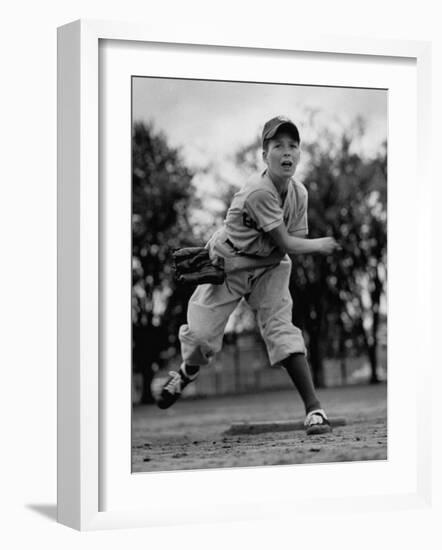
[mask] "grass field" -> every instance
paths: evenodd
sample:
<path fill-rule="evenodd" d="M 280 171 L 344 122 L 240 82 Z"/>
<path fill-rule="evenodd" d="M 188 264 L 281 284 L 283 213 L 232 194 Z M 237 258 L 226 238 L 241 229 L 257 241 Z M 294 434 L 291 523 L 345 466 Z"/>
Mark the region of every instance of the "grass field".
<path fill-rule="evenodd" d="M 321 400 L 330 417 L 345 417 L 348 425 L 335 428 L 332 434 L 307 437 L 303 431 L 281 432 L 249 435 L 225 435 L 226 430 L 235 422 L 285 421 L 304 418 L 302 403 L 294 390 L 268 392 L 256 394 L 227 396 L 202 399 L 183 399 L 167 410 L 160 410 L 153 406 L 141 406 L 133 408 L 132 427 L 132 471 L 139 472 L 181 470 L 289 464 L 374 460 L 387 460 L 387 384 L 371 385 L 326 389 L 319 392 Z"/>

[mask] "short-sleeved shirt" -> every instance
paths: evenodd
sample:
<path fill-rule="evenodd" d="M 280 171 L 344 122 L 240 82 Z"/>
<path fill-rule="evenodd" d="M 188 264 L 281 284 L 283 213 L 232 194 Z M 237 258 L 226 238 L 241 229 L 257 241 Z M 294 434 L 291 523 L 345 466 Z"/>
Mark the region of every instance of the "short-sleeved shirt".
<path fill-rule="evenodd" d="M 308 234 L 307 207 L 307 189 L 292 178 L 289 183 L 286 197 L 284 201 L 266 172 L 254 177 L 235 195 L 226 216 L 224 229 L 227 237 L 238 253 L 266 257 L 277 248 L 268 233 L 273 229 L 284 223 L 290 235 L 304 237 Z"/>

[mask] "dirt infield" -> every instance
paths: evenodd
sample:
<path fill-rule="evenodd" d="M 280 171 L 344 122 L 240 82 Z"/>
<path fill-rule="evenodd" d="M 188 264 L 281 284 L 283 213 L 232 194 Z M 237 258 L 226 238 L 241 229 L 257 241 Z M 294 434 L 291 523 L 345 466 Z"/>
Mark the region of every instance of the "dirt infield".
<path fill-rule="evenodd" d="M 225 431 L 235 422 L 284 421 L 303 418 L 303 406 L 293 390 L 195 400 L 184 399 L 168 410 L 162 411 L 153 406 L 134 407 L 132 422 L 132 472 L 164 471 L 230 467 L 371 460 L 385 460 L 387 456 L 387 388 L 385 384 L 327 389 L 320 392 L 320 397 L 330 416 L 346 417 L 348 425 L 335 428 L 332 434 L 308 437 L 301 431 L 240 435 L 226 435 Z"/>

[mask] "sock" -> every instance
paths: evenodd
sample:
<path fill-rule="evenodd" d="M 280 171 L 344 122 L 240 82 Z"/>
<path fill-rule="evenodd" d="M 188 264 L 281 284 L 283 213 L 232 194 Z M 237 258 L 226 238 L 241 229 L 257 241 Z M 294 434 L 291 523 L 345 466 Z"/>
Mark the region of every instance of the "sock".
<path fill-rule="evenodd" d="M 196 376 L 199 372 L 200 368 L 199 366 L 195 366 L 184 364 L 183 364 L 181 368 L 181 370 L 186 377 L 190 379 L 192 379 L 196 377 Z"/>
<path fill-rule="evenodd" d="M 308 363 L 304 354 L 300 353 L 294 353 L 285 359 L 282 364 L 285 368 L 299 393 L 303 401 L 305 408 L 307 414 L 313 410 L 322 408 L 315 390 L 312 377 Z"/>

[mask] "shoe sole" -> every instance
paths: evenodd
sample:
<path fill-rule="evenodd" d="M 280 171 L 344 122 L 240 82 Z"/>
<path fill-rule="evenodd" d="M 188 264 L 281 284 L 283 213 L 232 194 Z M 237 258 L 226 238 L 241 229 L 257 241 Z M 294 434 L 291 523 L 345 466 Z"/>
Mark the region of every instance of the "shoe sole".
<path fill-rule="evenodd" d="M 172 406 L 175 403 L 164 403 L 160 401 L 156 401 L 158 402 L 156 403 L 158 407 L 158 408 L 164 410 Z"/>
<path fill-rule="evenodd" d="M 176 403 L 181 396 L 181 393 L 180 395 L 172 397 L 172 399 L 169 395 L 163 398 L 161 395 L 159 399 L 158 399 L 156 403 L 158 407 L 159 408 L 164 410 L 165 409 L 169 408 Z"/>

